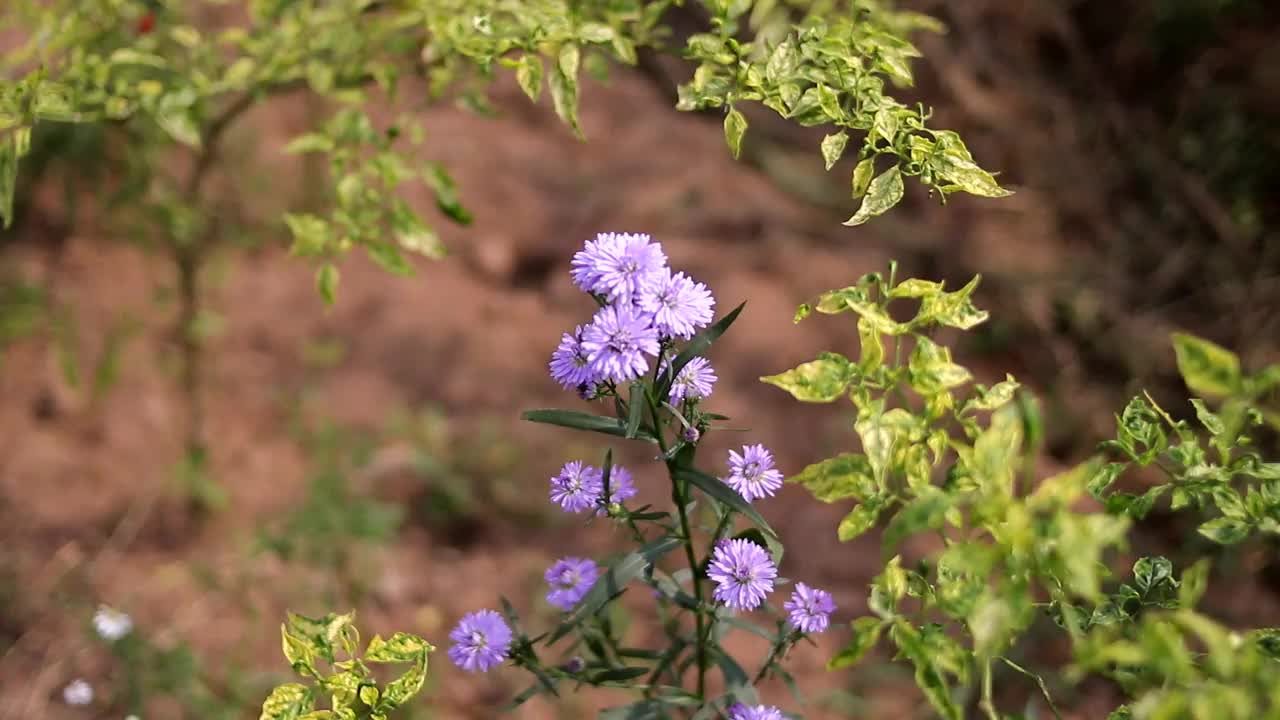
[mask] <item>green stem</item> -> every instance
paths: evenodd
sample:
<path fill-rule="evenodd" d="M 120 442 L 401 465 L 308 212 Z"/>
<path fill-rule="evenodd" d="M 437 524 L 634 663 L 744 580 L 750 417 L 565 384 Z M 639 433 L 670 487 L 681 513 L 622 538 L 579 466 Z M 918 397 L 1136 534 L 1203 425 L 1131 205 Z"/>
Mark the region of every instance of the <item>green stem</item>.
<path fill-rule="evenodd" d="M 705 689 L 706 659 L 706 639 L 704 633 L 704 621 L 702 613 L 703 599 L 702 585 L 697 575 L 698 565 L 687 511 L 688 497 L 688 484 L 675 478 L 672 473 L 673 499 L 677 508 L 686 558 L 690 569 L 694 595 L 698 609 L 695 613 L 696 660 L 698 669 L 697 680 L 697 696 L 702 699 Z"/>
<path fill-rule="evenodd" d="M 991 666 L 991 660 L 986 660 L 983 666 L 982 689 L 982 698 L 980 704 L 981 708 L 990 720 L 1000 720 L 1000 716 L 996 710 L 993 700 L 993 688 Z"/>
<path fill-rule="evenodd" d="M 774 644 L 760 669 L 752 681 L 753 686 L 761 682 L 774 662 L 783 653 L 789 645 L 789 637 L 784 636 L 779 642 Z"/>

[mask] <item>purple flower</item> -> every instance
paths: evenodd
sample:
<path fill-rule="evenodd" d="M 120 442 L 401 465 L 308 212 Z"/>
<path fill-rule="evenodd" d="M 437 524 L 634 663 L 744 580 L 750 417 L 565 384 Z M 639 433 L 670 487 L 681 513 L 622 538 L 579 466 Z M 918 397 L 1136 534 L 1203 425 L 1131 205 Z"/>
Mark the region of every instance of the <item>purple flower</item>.
<path fill-rule="evenodd" d="M 616 382 L 626 382 L 647 372 L 649 365 L 645 354 L 656 356 L 659 351 L 658 335 L 649 318 L 628 306 L 601 308 L 583 334 L 582 348 L 587 352 L 591 370 L 601 379 L 610 379 Z"/>
<path fill-rule="evenodd" d="M 775 707 L 762 705 L 750 706 L 739 703 L 730 708 L 729 715 L 729 720 L 785 720 L 780 710 Z"/>
<path fill-rule="evenodd" d="M 588 559 L 572 557 L 566 557 L 557 561 L 546 570 L 544 577 L 551 589 L 546 598 L 551 605 L 565 611 L 571 610 L 586 594 L 594 584 L 598 575 L 598 568 L 595 562 Z"/>
<path fill-rule="evenodd" d="M 743 447 L 742 455 L 730 450 L 730 476 L 723 480 L 749 502 L 757 498 L 763 498 L 773 496 L 783 484 L 783 474 L 774 468 L 774 461 L 770 452 L 761 444 Z"/>
<path fill-rule="evenodd" d="M 450 639 L 456 643 L 449 648 L 448 654 L 452 662 L 460 668 L 469 672 L 485 672 L 502 663 L 506 658 L 512 639 L 512 632 L 502 617 L 497 612 L 487 609 L 474 612 L 464 616 L 457 626 L 450 632 Z"/>
<path fill-rule="evenodd" d="M 549 365 L 551 376 L 566 389 L 571 389 L 592 384 L 598 379 L 590 367 L 587 355 L 581 344 L 584 329 L 579 325 L 573 334 L 564 333 L 558 347 L 553 353 Z"/>
<path fill-rule="evenodd" d="M 704 399 L 712 393 L 714 383 L 719 379 L 707 359 L 700 357 L 695 357 L 682 369 L 673 382 L 669 392 L 669 401 L 675 405 L 686 399 L 691 401 Z"/>
<path fill-rule="evenodd" d="M 579 513 L 593 506 L 602 492 L 602 475 L 601 471 L 580 461 L 573 461 L 564 465 L 559 474 L 551 478 L 550 499 L 561 506 L 567 512 Z"/>
<path fill-rule="evenodd" d="M 767 594 L 772 591 L 777 569 L 768 553 L 758 545 L 746 539 L 733 539 L 719 542 L 715 549 L 708 570 L 708 577 L 718 584 L 714 591 L 714 597 L 731 608 L 738 610 L 753 610 L 761 604 Z"/>
<path fill-rule="evenodd" d="M 784 609 L 789 612 L 789 621 L 797 629 L 805 633 L 822 633 L 828 629 L 831 614 L 835 611 L 835 606 L 831 593 L 809 586 L 799 581 L 788 602 L 784 603 Z"/>
<path fill-rule="evenodd" d="M 682 273 L 673 273 L 668 269 L 664 268 L 649 276 L 640 292 L 638 304 L 642 310 L 654 316 L 654 323 L 661 334 L 689 339 L 696 330 L 709 324 L 713 318 L 714 297 L 704 284 L 696 282 Z"/>
<path fill-rule="evenodd" d="M 652 242 L 648 234 L 614 233 L 600 233 L 594 241 L 590 241 L 573 257 L 571 274 L 579 288 L 605 296 L 614 302 L 629 303 L 637 297 L 653 275 L 666 267 L 666 258 L 660 244 Z"/>
<path fill-rule="evenodd" d="M 601 473 L 601 484 L 600 491 L 597 496 L 597 505 L 606 506 L 613 503 L 618 503 L 635 496 L 638 492 L 634 484 L 631 473 L 626 468 L 616 465 L 611 467 L 609 482 L 609 497 L 607 501 L 603 498 L 604 491 L 603 484 L 603 473 Z M 608 513 L 604 506 L 597 511 L 598 516 Z"/>
<path fill-rule="evenodd" d="M 606 261 L 607 249 L 617 244 L 619 235 L 612 233 L 598 233 L 596 239 L 587 241 L 584 245 L 584 249 L 575 253 L 571 261 L 571 276 L 575 284 L 585 292 L 595 292 L 600 283 L 601 269 Z"/>

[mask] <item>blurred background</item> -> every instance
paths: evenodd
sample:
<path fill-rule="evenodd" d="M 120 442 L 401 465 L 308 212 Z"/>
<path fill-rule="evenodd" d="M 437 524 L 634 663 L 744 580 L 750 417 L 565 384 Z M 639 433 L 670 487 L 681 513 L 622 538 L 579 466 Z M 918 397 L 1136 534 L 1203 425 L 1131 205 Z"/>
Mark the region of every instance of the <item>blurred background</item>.
<path fill-rule="evenodd" d="M 362 629 L 421 633 L 441 648 L 459 615 L 508 596 L 536 626 L 555 617 L 542 599 L 542 568 L 566 552 L 605 554 L 626 544 L 602 522 L 587 529 L 545 501 L 548 478 L 568 459 L 598 461 L 605 444 L 518 420 L 524 408 L 583 406 L 546 376 L 545 365 L 561 334 L 588 318 L 591 303 L 570 285 L 569 255 L 597 231 L 650 232 L 676 265 L 711 287 L 724 311 L 749 299 L 744 315 L 711 354 L 721 378 L 710 405 L 752 430 L 713 438 L 712 458 L 748 440 L 772 447 L 785 473 L 855 444 L 847 406 L 803 406 L 757 380 L 829 350 L 854 352 L 857 332 L 842 317 L 790 322 L 796 305 L 898 259 L 900 275 L 944 279 L 955 288 L 981 272 L 977 303 L 992 320 L 958 341 L 957 358 L 989 383 L 1009 371 L 1039 394 L 1047 430 L 1045 473 L 1082 459 L 1114 431 L 1114 413 L 1141 388 L 1183 415 L 1190 413 L 1167 339 L 1172 330 L 1192 331 L 1238 351 L 1249 368 L 1280 360 L 1280 5 L 1262 0 L 969 0 L 903 3 L 940 18 L 948 32 L 918 36 L 917 85 L 902 96 L 935 108 L 932 125 L 960 131 L 978 161 L 1017 194 L 1001 201 L 954 195 L 944 209 L 914 185 L 898 210 L 857 229 L 839 225 L 852 211 L 845 164 L 826 174 L 816 149 L 823 132 L 755 113 L 738 163 L 725 150 L 720 116 L 676 113 L 674 88 L 691 70 L 676 59 L 651 57 L 582 88 L 583 144 L 559 122 L 547 101 L 531 106 L 509 75 L 492 87 L 493 118 L 442 104 L 420 113 L 427 156 L 451 169 L 473 225 L 440 227 L 451 256 L 396 279 L 355 254 L 343 263 L 338 303 L 327 309 L 316 294 L 312 267 L 287 255 L 279 211 L 308 203 L 316 169 L 277 151 L 318 109 L 290 96 L 263 103 L 227 135 L 222 163 L 203 189 L 233 224 L 259 227 L 217 254 L 202 279 L 200 382 L 181 383 L 173 325 L 179 287 L 145 233 L 102 221 L 101 190 L 121 171 L 110 133 L 88 126 L 42 125 L 19 184 L 18 222 L 0 235 L 0 718 L 114 718 L 113 693 L 146 693 L 147 718 L 254 718 L 267 688 L 287 675 L 275 630 L 286 608 L 313 615 L 356 607 Z M 881 564 L 875 535 L 841 547 L 834 529 L 845 508 L 823 506 L 789 486 L 765 510 L 791 548 L 783 574 L 832 589 L 844 621 L 865 613 L 866 586 Z M 795 650 L 790 668 L 811 696 L 806 717 L 929 718 L 908 671 L 881 659 L 847 674 L 821 670 L 844 635 Z M 1205 608 L 1232 624 L 1280 625 L 1280 563 L 1273 547 L 1224 553 Z M 491 718 L 524 685 L 515 672 L 465 677 L 439 653 L 415 718 Z M 1134 554 L 1186 552 L 1192 526 L 1157 511 L 1139 525 Z M 1106 685 L 1054 689 L 1071 718 L 1101 718 L 1115 703 Z M 132 641 L 111 654 L 90 628 L 100 603 L 129 613 Z M 520 708 L 520 718 L 589 718 L 605 699 L 588 694 Z M 617 447 L 650 501 L 662 501 L 661 479 L 643 454 Z M 67 707 L 62 689 L 84 677 L 100 695 L 88 707 Z M 183 450 L 193 407 L 208 439 L 197 458 Z M 786 701 L 785 688 L 769 686 L 765 696 Z M 1011 698 L 1036 691 L 1010 682 Z"/>

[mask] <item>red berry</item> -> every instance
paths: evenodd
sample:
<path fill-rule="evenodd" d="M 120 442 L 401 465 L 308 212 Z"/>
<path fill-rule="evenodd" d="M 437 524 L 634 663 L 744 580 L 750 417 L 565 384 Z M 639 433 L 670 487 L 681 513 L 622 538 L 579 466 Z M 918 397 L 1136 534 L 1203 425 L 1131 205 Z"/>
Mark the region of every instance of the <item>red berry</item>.
<path fill-rule="evenodd" d="M 148 12 L 139 19 L 136 27 L 138 34 L 144 35 L 150 33 L 154 28 L 156 20 L 155 14 L 152 12 Z"/>

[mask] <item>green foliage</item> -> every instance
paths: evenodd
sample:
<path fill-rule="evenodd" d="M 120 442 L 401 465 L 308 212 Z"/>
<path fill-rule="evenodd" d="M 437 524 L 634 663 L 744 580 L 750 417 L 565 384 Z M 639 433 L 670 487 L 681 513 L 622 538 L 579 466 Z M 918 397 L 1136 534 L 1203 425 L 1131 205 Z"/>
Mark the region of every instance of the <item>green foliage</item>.
<path fill-rule="evenodd" d="M 940 718 L 964 717 L 962 698 L 980 693 L 979 705 L 988 719 L 1001 717 L 994 704 L 993 671 L 1001 665 L 1034 679 L 1051 712 L 1058 714 L 1043 678 L 1015 662 L 1036 622 L 1047 614 L 1070 638 L 1076 660 L 1063 676 L 1076 681 L 1095 673 L 1119 682 L 1133 700 L 1112 717 L 1153 718 L 1272 717 L 1280 706 L 1269 678 L 1276 672 L 1274 633 L 1265 629 L 1246 636 L 1228 631 L 1193 609 L 1208 582 L 1207 560 L 1178 575 L 1166 557 L 1141 558 L 1132 567 L 1132 579 L 1117 583 L 1111 570 L 1126 542 L 1132 518 L 1141 518 L 1166 494 L 1172 509 L 1213 509 L 1216 515 L 1198 528 L 1210 540 L 1227 545 L 1280 529 L 1280 463 L 1264 462 L 1248 434 L 1267 417 L 1259 402 L 1275 387 L 1276 368 L 1246 375 L 1234 353 L 1183 333 L 1173 337 L 1179 367 L 1191 390 L 1222 399 L 1216 413 L 1202 400 L 1191 400 L 1197 423 L 1174 419 L 1148 396 L 1136 398 L 1118 418 L 1118 437 L 1103 446 L 1123 459 L 1118 463 L 1099 458 L 1037 483 L 1030 482 L 1040 423 L 1012 376 L 992 387 L 978 385 L 933 334 L 941 327 L 969 329 L 987 318 L 970 300 L 978 280 L 952 293 L 940 283 L 916 280 L 895 283 L 895 267 L 887 279 L 875 272 L 798 310 L 797 323 L 812 312 L 856 315 L 861 352 L 855 361 L 830 352 L 785 373 L 761 378 L 806 402 L 831 402 L 847 395 L 857 411 L 854 426 L 863 450 L 816 462 L 790 478 L 825 503 L 852 501 L 856 504 L 836 530 L 840 540 L 851 540 L 879 526 L 887 564 L 870 589 L 870 616 L 854 620 L 852 642 L 829 662 L 833 670 L 854 665 L 885 637 L 913 668 L 920 689 Z M 1131 465 L 1160 468 L 1169 480 L 1135 496 L 1109 490 L 1118 477 Z M 908 539 L 934 535 L 936 549 L 910 567 L 896 554 Z M 916 304 L 915 316 L 899 322 L 888 306 L 906 299 Z M 1101 511 L 1088 506 L 1089 496 L 1105 501 Z"/>
<path fill-rule="evenodd" d="M 353 612 L 342 615 L 330 614 L 320 618 L 310 618 L 291 613 L 281 627 L 283 652 L 296 674 L 314 684 L 288 683 L 275 687 L 263 703 L 260 720 L 384 720 L 414 697 L 421 689 L 426 678 L 428 657 L 435 647 L 418 637 L 399 631 L 386 640 L 375 634 L 362 655 L 358 652 L 359 638 Z M 379 683 L 369 664 L 385 664 L 408 666 L 399 677 L 384 684 Z M 316 709 L 324 694 L 329 696 L 328 709 Z"/>
<path fill-rule="evenodd" d="M 940 26 L 928 16 L 893 9 L 891 4 L 870 0 L 844 2 L 779 3 L 775 2 L 703 2 L 712 16 L 712 31 L 693 35 L 687 42 L 685 56 L 700 63 L 691 81 L 680 87 L 679 109 L 725 108 L 725 137 L 736 158 L 747 124 L 736 104 L 756 102 L 804 126 L 826 125 L 837 128 L 820 143 L 824 164 L 829 171 L 846 151 L 850 130 L 863 135 L 853 179 L 853 197 L 864 197 L 861 206 L 846 224 L 859 225 L 891 209 L 904 195 L 903 176 L 917 177 L 943 199 L 950 193 L 963 192 L 986 197 L 1002 197 L 1009 194 L 990 173 L 978 167 L 962 140 L 954 132 L 927 128 L 928 112 L 922 107 L 911 108 L 886 94 L 886 85 L 909 86 L 914 82 L 909 63 L 920 54 L 906 37 L 916 29 L 939 30 Z M 756 33 L 744 40 L 741 32 L 748 28 Z"/>

